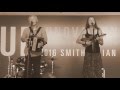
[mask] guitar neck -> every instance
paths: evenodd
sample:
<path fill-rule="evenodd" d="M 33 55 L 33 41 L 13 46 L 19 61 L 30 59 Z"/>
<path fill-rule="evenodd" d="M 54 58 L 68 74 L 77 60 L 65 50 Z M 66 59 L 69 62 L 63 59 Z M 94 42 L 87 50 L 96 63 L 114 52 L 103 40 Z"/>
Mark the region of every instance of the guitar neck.
<path fill-rule="evenodd" d="M 107 34 L 101 34 L 103 35 L 99 35 L 99 37 L 105 36 Z"/>

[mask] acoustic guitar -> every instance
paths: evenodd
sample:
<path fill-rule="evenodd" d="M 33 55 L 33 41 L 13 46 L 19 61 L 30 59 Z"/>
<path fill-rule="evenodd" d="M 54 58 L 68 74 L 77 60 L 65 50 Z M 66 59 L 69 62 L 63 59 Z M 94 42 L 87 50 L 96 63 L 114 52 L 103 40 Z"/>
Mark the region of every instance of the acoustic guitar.
<path fill-rule="evenodd" d="M 91 41 L 92 41 L 93 44 L 95 40 L 96 41 L 97 40 L 93 38 L 95 37 L 91 36 L 89 36 L 89 38 L 82 38 L 81 41 L 86 41 L 84 42 Z M 102 37 L 107 35 L 105 34 L 103 34 L 96 37 Z M 90 45 L 83 44 L 81 44 L 85 47 L 86 47 Z"/>

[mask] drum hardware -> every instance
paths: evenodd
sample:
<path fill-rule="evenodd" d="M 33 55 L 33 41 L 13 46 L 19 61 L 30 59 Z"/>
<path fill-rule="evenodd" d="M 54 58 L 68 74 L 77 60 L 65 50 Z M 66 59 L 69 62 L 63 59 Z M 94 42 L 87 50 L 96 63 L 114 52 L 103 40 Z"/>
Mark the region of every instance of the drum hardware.
<path fill-rule="evenodd" d="M 16 62 L 19 63 L 24 64 L 25 62 L 23 57 L 19 57 Z"/>
<path fill-rule="evenodd" d="M 34 71 L 33 64 L 32 65 L 31 74 L 33 77 Z"/>
<path fill-rule="evenodd" d="M 8 71 L 6 76 L 4 77 L 7 78 L 15 78 L 15 65 L 13 64 L 13 60 L 9 55 L 8 60 Z"/>
<path fill-rule="evenodd" d="M 52 63 L 51 61 L 52 65 L 52 70 L 51 72 L 53 75 L 54 71 L 54 60 L 53 55 L 51 59 Z"/>
<path fill-rule="evenodd" d="M 10 70 L 11 70 L 10 74 L 11 72 L 11 77 L 16 78 L 16 74 L 15 69 L 16 68 L 14 64 L 13 63 L 13 59 L 11 59 L 11 66 L 10 64 L 11 68 Z"/>
<path fill-rule="evenodd" d="M 52 63 L 51 68 L 51 73 L 49 75 L 50 78 L 56 78 L 56 76 L 54 74 L 54 60 L 55 60 L 53 56 L 51 58 L 51 65 Z"/>
<path fill-rule="evenodd" d="M 22 78 L 24 73 L 25 69 L 23 66 L 17 65 L 16 68 L 16 78 Z"/>
<path fill-rule="evenodd" d="M 16 66 L 14 67 L 16 67 L 15 72 L 16 70 L 16 78 L 22 78 L 25 70 L 25 59 L 23 57 L 19 57 L 16 62 Z"/>
<path fill-rule="evenodd" d="M 40 75 L 43 75 L 45 70 L 48 65 L 45 60 L 41 60 L 40 65 Z"/>
<path fill-rule="evenodd" d="M 16 76 L 16 69 L 15 65 L 12 65 L 12 75 L 14 78 L 18 78 Z"/>

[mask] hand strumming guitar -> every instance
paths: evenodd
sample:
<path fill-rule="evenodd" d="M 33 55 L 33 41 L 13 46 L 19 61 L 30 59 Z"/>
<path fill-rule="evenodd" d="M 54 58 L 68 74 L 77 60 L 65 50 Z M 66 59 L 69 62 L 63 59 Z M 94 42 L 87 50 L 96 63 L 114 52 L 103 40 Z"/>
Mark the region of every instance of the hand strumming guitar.
<path fill-rule="evenodd" d="M 84 46 L 86 46 L 84 47 L 89 46 L 95 41 L 98 41 L 100 45 L 103 45 L 103 41 L 102 37 L 106 35 L 107 34 L 103 34 L 103 35 L 98 36 L 94 39 L 93 40 L 93 36 L 91 36 L 88 38 L 83 38 L 80 40 L 85 42 L 86 43 L 82 45 Z"/>
<path fill-rule="evenodd" d="M 86 40 L 85 45 L 88 46 L 92 45 L 92 41 L 87 41 Z"/>

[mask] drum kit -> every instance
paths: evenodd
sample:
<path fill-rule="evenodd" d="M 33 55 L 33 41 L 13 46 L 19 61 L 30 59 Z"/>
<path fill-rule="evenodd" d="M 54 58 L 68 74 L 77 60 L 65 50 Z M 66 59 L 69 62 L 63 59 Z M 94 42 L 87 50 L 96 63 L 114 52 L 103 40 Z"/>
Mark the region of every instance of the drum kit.
<path fill-rule="evenodd" d="M 14 62 L 13 58 L 8 57 L 8 72 L 6 76 L 3 78 L 24 78 L 23 75 L 24 77 L 25 65 L 25 57 L 20 57 L 16 59 L 18 60 L 16 60 L 14 65 L 13 60 Z M 41 60 L 40 63 L 40 75 L 44 75 L 45 71 L 48 66 L 48 64 L 45 60 Z M 51 74 L 50 78 L 53 78 L 53 74 L 54 70 L 53 72 L 54 64 L 53 65 L 54 61 L 54 58 L 52 57 L 51 59 L 52 63 L 51 61 L 52 66 L 51 68 L 51 72 L 50 76 Z"/>
<path fill-rule="evenodd" d="M 20 57 L 17 59 L 15 64 L 12 62 L 14 62 L 13 58 L 8 57 L 8 71 L 7 75 L 3 78 L 22 78 L 24 73 L 25 67 L 24 69 L 25 65 L 24 63 L 25 61 L 24 57 Z"/>

